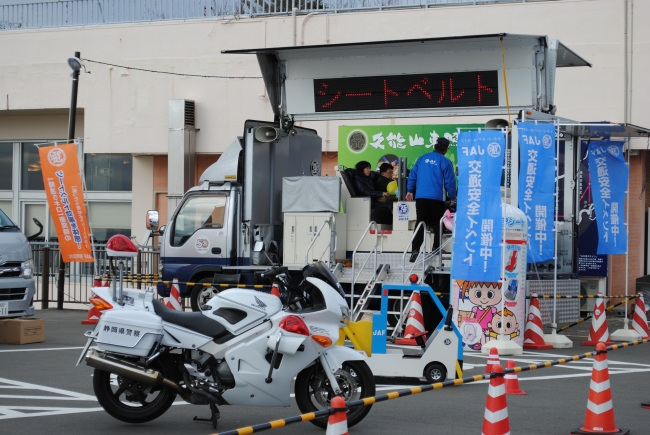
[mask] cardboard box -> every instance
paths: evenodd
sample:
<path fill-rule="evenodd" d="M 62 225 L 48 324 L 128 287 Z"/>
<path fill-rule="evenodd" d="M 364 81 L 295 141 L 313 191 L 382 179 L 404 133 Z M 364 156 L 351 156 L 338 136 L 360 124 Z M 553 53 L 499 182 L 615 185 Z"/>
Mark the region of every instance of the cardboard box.
<path fill-rule="evenodd" d="M 36 343 L 45 341 L 45 330 L 44 319 L 30 318 L 17 318 L 15 319 L 4 319 L 0 320 L 0 343 L 5 344 L 21 344 Z"/>

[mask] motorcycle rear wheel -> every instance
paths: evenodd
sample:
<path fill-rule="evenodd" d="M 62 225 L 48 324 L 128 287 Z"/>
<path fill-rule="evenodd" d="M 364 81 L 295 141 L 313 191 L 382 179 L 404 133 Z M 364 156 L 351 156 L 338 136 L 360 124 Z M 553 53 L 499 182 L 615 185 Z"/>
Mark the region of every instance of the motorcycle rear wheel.
<path fill-rule="evenodd" d="M 99 403 L 109 415 L 119 420 L 129 423 L 144 423 L 158 418 L 168 410 L 176 398 L 176 393 L 166 387 L 154 387 L 117 375 L 95 368 L 93 378 L 93 388 Z M 162 361 L 155 361 L 151 368 L 161 371 L 166 377 L 170 377 L 169 365 Z"/>
<path fill-rule="evenodd" d="M 298 374 L 294 387 L 295 393 L 295 399 L 299 408 L 302 413 L 314 412 L 330 407 L 331 400 L 335 396 L 321 364 L 315 364 L 305 369 Z M 335 375 L 342 391 L 341 395 L 347 402 L 373 396 L 375 392 L 375 382 L 371 371 L 365 361 L 346 361 Z M 358 406 L 347 410 L 347 424 L 350 428 L 363 420 L 370 410 L 372 405 Z M 311 423 L 321 428 L 326 428 L 328 417 L 310 420 Z"/>

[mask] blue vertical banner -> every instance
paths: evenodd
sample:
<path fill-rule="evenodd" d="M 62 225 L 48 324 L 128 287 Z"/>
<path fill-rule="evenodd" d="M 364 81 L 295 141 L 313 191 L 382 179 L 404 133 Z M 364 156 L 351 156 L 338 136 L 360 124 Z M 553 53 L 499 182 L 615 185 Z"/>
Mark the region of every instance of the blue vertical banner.
<path fill-rule="evenodd" d="M 627 232 L 625 226 L 625 220 L 624 207 L 629 176 L 629 169 L 624 157 L 623 148 L 623 142 L 619 141 L 606 140 L 590 143 L 588 148 L 589 170 L 595 212 L 598 230 L 598 241 L 597 254 L 625 254 L 627 249 Z"/>
<path fill-rule="evenodd" d="M 502 215 L 500 185 L 503 168 L 505 145 L 504 135 L 500 131 L 488 130 L 484 131 L 461 132 L 458 137 L 457 147 L 458 159 L 458 190 L 456 220 L 456 231 L 454 236 L 453 257 L 451 276 L 453 280 L 468 280 L 488 282 L 495 282 L 501 280 L 501 259 Z"/>
<path fill-rule="evenodd" d="M 554 220 L 556 161 L 555 133 L 556 127 L 551 124 L 539 124 L 522 122 L 517 124 L 520 155 L 520 163 L 518 200 L 519 208 L 525 213 L 528 223 L 528 246 L 527 263 L 535 263 L 549 260 L 554 258 L 554 239 L 553 226 Z"/>

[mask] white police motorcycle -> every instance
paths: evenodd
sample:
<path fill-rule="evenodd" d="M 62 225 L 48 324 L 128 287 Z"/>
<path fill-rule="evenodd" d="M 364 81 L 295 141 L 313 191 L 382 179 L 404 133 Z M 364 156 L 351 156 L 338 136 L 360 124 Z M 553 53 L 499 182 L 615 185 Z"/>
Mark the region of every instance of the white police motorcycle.
<path fill-rule="evenodd" d="M 339 336 L 339 330 L 348 320 L 349 311 L 340 285 L 323 262 L 303 268 L 303 281 L 298 289 L 290 286 L 286 268 L 272 267 L 257 276 L 271 279 L 281 292 L 281 298 L 269 293 L 244 289 L 227 289 L 210 299 L 202 312 L 185 313 L 168 308 L 153 298 L 153 292 L 125 289 L 112 295 L 108 288 L 93 288 L 93 299 L 113 308 L 104 312 L 93 331 L 87 332 L 88 342 L 77 364 L 83 360 L 94 369 L 93 386 L 98 402 L 114 418 L 131 423 L 141 423 L 153 420 L 166 412 L 178 396 L 191 404 L 210 405 L 212 426 L 216 427 L 219 416 L 217 405 L 290 406 L 291 383 L 295 377 L 295 400 L 302 413 L 328 408 L 332 398 L 340 394 L 347 402 L 375 395 L 375 381 L 363 355 L 349 348 L 334 345 Z M 370 406 L 361 406 L 348 410 L 348 426 L 354 426 L 370 412 Z M 326 418 L 311 421 L 319 427 L 326 427 Z"/>

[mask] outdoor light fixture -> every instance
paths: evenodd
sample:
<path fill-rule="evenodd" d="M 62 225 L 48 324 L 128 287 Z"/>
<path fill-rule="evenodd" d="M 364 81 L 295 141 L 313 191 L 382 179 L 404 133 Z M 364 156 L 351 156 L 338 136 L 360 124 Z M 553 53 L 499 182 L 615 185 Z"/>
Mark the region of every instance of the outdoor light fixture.
<path fill-rule="evenodd" d="M 81 60 L 77 57 L 69 57 L 67 61 L 68 64 L 73 71 L 76 72 L 80 71 L 82 64 L 81 65 Z"/>
<path fill-rule="evenodd" d="M 86 68 L 79 57 L 73 56 L 75 57 L 72 57 L 68 58 L 67 62 L 71 69 L 72 69 L 73 73 L 78 73 L 81 69 L 83 67 L 85 73 L 86 73 L 90 74 L 91 72 L 86 70 Z"/>

